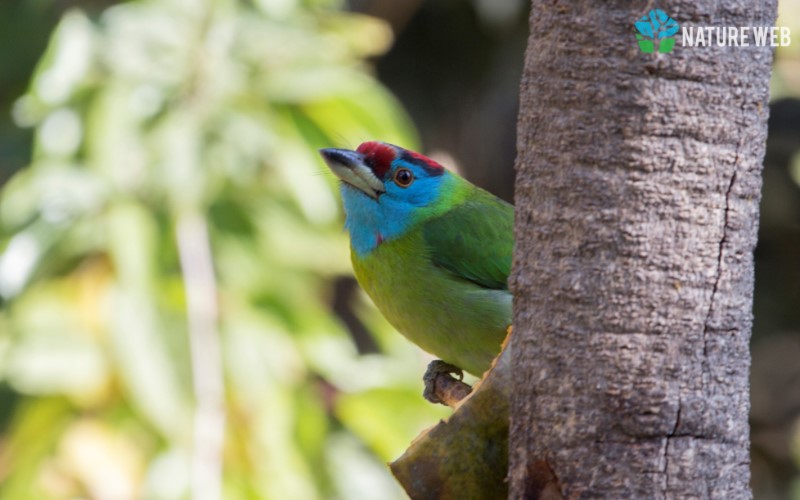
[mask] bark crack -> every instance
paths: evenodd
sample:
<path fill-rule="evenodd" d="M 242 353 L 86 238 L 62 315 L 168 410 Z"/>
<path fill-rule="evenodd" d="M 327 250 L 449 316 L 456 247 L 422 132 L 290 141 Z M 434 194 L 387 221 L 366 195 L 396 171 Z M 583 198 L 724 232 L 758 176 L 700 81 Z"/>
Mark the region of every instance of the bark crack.
<path fill-rule="evenodd" d="M 669 462 L 669 452 L 670 442 L 672 438 L 678 436 L 677 434 L 681 419 L 681 410 L 682 408 L 680 400 L 679 402 L 677 412 L 676 411 L 675 423 L 670 433 L 666 436 L 665 441 L 663 456 L 664 467 L 663 470 L 664 481 L 663 490 L 665 498 L 668 497 L 669 481 L 669 474 L 668 470 Z"/>
<path fill-rule="evenodd" d="M 718 289 L 722 274 L 723 261 L 724 255 L 724 247 L 727 240 L 729 223 L 730 205 L 730 199 L 737 176 L 737 172 L 734 171 L 725 194 L 725 202 L 724 217 L 722 231 L 722 236 L 719 243 L 717 255 L 717 269 L 714 283 L 709 301 L 709 305 L 704 322 L 703 335 L 703 355 L 707 362 L 707 334 L 710 328 L 709 325 L 713 310 L 714 303 Z M 737 152 L 736 162 L 738 163 L 738 150 Z"/>
<path fill-rule="evenodd" d="M 731 196 L 737 176 L 737 171 L 740 160 L 740 153 L 744 138 L 740 136 L 736 146 L 733 165 L 734 170 L 729 182 L 725 195 L 725 206 L 723 218 L 722 235 L 719 243 L 717 255 L 717 269 L 708 308 L 703 326 L 703 361 L 701 382 L 704 394 L 705 390 L 708 364 L 708 343 L 707 336 L 710 329 L 709 325 L 713 311 L 714 304 L 721 278 L 722 272 L 724 253 L 724 249 L 728 234 Z M 746 117 L 746 102 L 742 102 L 740 109 L 743 121 Z"/>

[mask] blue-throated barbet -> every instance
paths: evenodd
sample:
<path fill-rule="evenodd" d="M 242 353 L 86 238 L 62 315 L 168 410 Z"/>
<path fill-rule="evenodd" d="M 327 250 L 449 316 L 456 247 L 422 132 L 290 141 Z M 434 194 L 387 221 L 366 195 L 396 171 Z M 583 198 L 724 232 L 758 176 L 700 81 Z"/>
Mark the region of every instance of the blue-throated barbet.
<path fill-rule="evenodd" d="M 478 376 L 488 369 L 500 349 L 512 316 L 512 299 L 507 283 L 511 265 L 513 244 L 513 206 L 477 187 L 423 155 L 387 143 L 365 142 L 355 150 L 329 148 L 319 151 L 326 163 L 341 180 L 341 191 L 351 245 L 352 263 L 358 282 L 393 326 L 415 344 L 445 361 Z"/>

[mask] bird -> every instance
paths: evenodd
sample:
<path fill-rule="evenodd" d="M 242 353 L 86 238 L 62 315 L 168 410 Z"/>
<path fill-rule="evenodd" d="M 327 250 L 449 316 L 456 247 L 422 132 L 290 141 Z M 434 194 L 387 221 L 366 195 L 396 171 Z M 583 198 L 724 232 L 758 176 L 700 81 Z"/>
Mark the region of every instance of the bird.
<path fill-rule="evenodd" d="M 318 150 L 324 161 L 341 182 L 340 187 L 345 216 L 345 228 L 350 238 L 351 261 L 357 281 L 391 325 L 413 343 L 449 364 L 481 378 L 500 350 L 512 320 L 512 296 L 508 287 L 514 241 L 514 210 L 512 205 L 473 184 L 424 155 L 389 143 L 370 141 L 360 144 L 356 150 L 328 148 Z"/>

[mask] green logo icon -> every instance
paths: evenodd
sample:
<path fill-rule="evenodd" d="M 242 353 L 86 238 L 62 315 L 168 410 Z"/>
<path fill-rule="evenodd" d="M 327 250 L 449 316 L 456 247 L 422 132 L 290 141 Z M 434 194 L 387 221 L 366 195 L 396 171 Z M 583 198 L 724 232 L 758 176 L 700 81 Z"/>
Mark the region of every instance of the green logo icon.
<path fill-rule="evenodd" d="M 637 31 L 636 36 L 640 50 L 645 53 L 671 53 L 675 44 L 675 38 L 672 37 L 679 31 L 679 26 L 677 22 L 666 14 L 663 10 L 657 9 L 653 9 L 634 24 Z"/>

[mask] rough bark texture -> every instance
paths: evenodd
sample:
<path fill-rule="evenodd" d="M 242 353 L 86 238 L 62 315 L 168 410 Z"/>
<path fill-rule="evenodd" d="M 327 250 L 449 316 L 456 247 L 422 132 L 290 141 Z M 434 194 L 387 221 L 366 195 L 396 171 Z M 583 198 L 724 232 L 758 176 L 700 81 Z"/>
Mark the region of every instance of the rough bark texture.
<path fill-rule="evenodd" d="M 510 498 L 522 498 L 531 490 L 533 463 L 545 459 L 566 498 L 748 498 L 749 486 L 748 372 L 753 280 L 752 253 L 756 239 L 771 57 L 771 48 L 682 47 L 679 40 L 671 54 L 643 54 L 637 49 L 633 23 L 653 7 L 663 9 L 683 26 L 772 26 L 776 11 L 775 0 L 670 1 L 658 5 L 624 2 L 534 0 L 518 127 L 517 244 L 511 285 L 515 295 L 514 333 L 512 337 L 514 377 L 510 441 Z"/>

